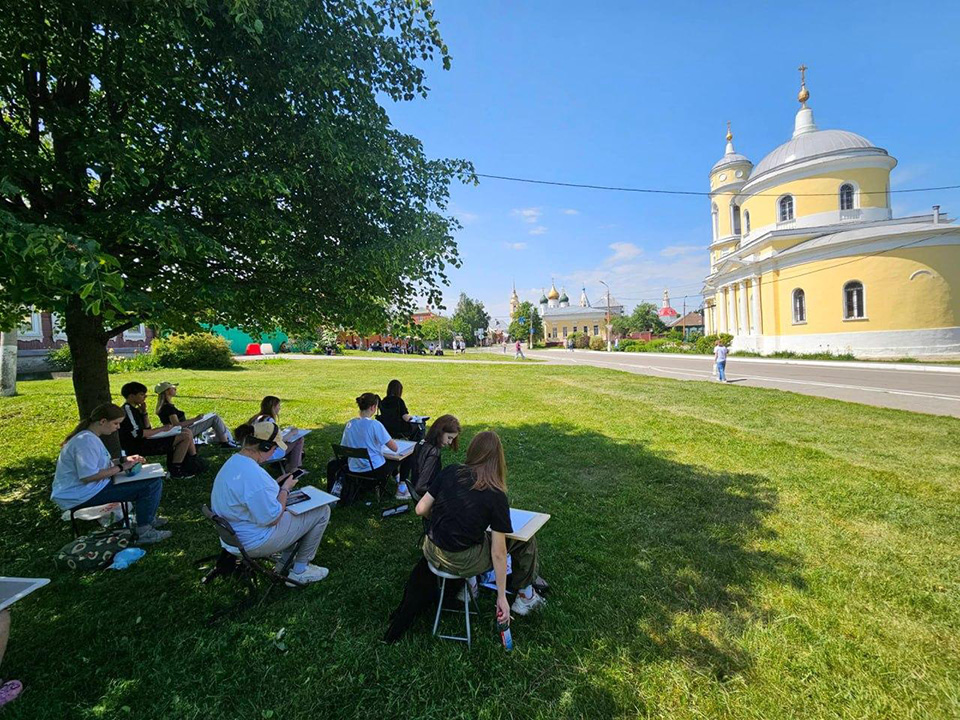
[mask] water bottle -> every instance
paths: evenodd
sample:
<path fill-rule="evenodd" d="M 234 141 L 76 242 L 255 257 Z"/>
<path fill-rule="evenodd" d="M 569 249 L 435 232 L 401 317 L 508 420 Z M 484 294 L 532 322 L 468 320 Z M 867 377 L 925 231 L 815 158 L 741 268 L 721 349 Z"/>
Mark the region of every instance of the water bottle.
<path fill-rule="evenodd" d="M 509 652 L 513 650 L 513 643 L 509 624 L 509 620 L 502 622 L 498 622 L 497 627 L 499 633 L 505 650 Z"/>

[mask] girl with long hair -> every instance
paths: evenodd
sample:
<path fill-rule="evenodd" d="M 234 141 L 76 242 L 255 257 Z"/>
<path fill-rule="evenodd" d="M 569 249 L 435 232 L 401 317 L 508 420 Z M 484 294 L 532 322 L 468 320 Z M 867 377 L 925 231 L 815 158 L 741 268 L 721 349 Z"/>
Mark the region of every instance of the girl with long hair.
<path fill-rule="evenodd" d="M 460 423 L 455 416 L 448 414 L 436 419 L 431 426 L 425 438 L 417 446 L 411 458 L 411 472 L 409 488 L 415 500 L 419 500 L 442 469 L 441 451 L 447 447 L 458 451 L 458 441 L 461 430 Z"/>
<path fill-rule="evenodd" d="M 156 515 L 164 485 L 162 478 L 128 482 L 118 485 L 111 484 L 113 477 L 144 461 L 143 457 L 135 455 L 124 458 L 112 459 L 101 438 L 118 432 L 125 416 L 124 411 L 114 404 L 100 404 L 69 433 L 62 444 L 56 467 L 51 498 L 61 509 L 70 510 L 121 502 L 135 502 L 138 544 L 156 543 L 171 536 L 171 531 L 157 529 L 166 524 L 166 520 Z"/>
<path fill-rule="evenodd" d="M 174 399 L 178 394 L 178 384 L 165 381 L 156 385 L 154 390 L 157 394 L 156 413 L 162 425 L 177 426 L 184 428 L 189 428 L 195 437 L 200 437 L 209 430 L 213 430 L 217 443 L 223 448 L 234 448 L 238 447 L 225 423 L 218 414 L 214 413 L 187 418 L 185 413 L 174 404 Z"/>
<path fill-rule="evenodd" d="M 512 530 L 506 480 L 506 464 L 502 444 L 498 435 L 491 431 L 483 431 L 474 436 L 467 450 L 465 463 L 448 466 L 438 474 L 416 506 L 417 515 L 429 518 L 429 526 L 423 544 L 423 556 L 438 569 L 469 580 L 464 592 L 476 593 L 474 577 L 493 568 L 497 587 L 497 622 L 507 622 L 511 612 L 523 616 L 540 607 L 545 602 L 533 587 L 538 575 L 538 555 L 536 538 L 526 542 L 505 538 Z M 506 599 L 506 558 L 508 553 L 512 560 L 511 589 L 518 591 L 512 609 Z"/>
<path fill-rule="evenodd" d="M 286 440 L 298 432 L 297 427 L 290 427 L 282 434 L 286 450 L 278 448 L 274 451 L 274 456 L 267 461 L 284 460 L 283 466 L 286 471 L 291 472 L 302 466 L 304 450 L 304 436 L 290 441 Z M 269 422 L 279 426 L 279 419 L 282 402 L 280 398 L 275 396 L 265 396 L 261 401 L 259 413 L 251 417 L 247 424 L 252 425 L 261 422 Z"/>

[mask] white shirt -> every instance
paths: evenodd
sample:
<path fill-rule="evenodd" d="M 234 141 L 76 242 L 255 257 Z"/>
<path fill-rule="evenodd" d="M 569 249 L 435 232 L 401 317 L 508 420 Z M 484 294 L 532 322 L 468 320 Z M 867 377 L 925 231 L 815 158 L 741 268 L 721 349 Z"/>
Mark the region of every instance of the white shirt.
<path fill-rule="evenodd" d="M 382 453 L 382 447 L 391 440 L 391 436 L 384 426 L 376 419 L 367 417 L 358 417 L 349 421 L 346 425 L 342 436 L 341 445 L 348 447 L 367 449 L 374 470 L 384 465 L 386 461 Z M 349 469 L 353 472 L 369 472 L 372 468 L 365 460 L 350 458 L 348 462 Z"/>
<path fill-rule="evenodd" d="M 715 347 L 715 358 L 717 362 L 724 362 L 727 358 L 728 349 L 725 345 L 720 345 Z"/>
<path fill-rule="evenodd" d="M 61 509 L 70 509 L 88 501 L 110 483 L 110 477 L 93 482 L 84 483 L 80 479 L 90 477 L 111 466 L 112 462 L 109 452 L 99 437 L 89 430 L 83 430 L 68 441 L 61 450 L 57 462 L 51 498 Z"/>
<path fill-rule="evenodd" d="M 229 458 L 222 466 L 215 479 L 211 494 L 211 508 L 231 525 L 240 541 L 247 550 L 252 550 L 264 543 L 274 530 L 270 524 L 280 516 L 282 506 L 278 499 L 279 485 L 270 475 L 251 458 L 238 453 Z M 225 548 L 231 548 L 221 541 Z"/>

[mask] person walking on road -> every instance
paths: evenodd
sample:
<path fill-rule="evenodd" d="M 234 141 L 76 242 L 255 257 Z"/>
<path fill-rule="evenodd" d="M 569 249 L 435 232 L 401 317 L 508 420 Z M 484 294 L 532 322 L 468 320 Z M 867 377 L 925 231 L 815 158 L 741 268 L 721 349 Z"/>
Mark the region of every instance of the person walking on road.
<path fill-rule="evenodd" d="M 522 350 L 522 344 L 520 340 L 517 340 L 515 344 L 515 359 L 525 359 L 525 356 Z"/>
<path fill-rule="evenodd" d="M 719 383 L 720 382 L 727 382 L 725 374 L 725 366 L 728 352 L 728 348 L 718 339 L 715 344 L 714 352 L 716 368 Z"/>

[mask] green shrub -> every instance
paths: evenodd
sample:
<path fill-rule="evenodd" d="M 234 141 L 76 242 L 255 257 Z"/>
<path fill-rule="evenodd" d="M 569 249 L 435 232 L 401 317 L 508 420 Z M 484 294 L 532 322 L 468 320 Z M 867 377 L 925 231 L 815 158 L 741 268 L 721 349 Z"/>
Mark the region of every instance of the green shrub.
<path fill-rule="evenodd" d="M 665 334 L 665 339 L 679 342 L 683 340 L 683 334 L 680 328 L 674 328 Z"/>
<path fill-rule="evenodd" d="M 606 350 L 607 344 L 605 339 L 599 336 L 595 336 L 590 338 L 589 343 L 589 349 L 599 351 L 602 350 Z"/>
<path fill-rule="evenodd" d="M 73 368 L 73 362 L 69 347 L 66 343 L 62 347 L 52 350 L 47 353 L 46 359 L 52 370 L 59 372 L 70 372 Z"/>
<path fill-rule="evenodd" d="M 572 341 L 575 348 L 585 349 L 590 347 L 591 338 L 587 333 L 576 331 L 568 335 L 568 341 Z"/>
<path fill-rule="evenodd" d="M 114 354 L 113 349 L 108 349 L 108 373 L 112 374 L 132 372 L 140 372 L 152 370 L 159 368 L 160 366 L 156 355 L 146 352 L 140 352 L 127 356 Z"/>
<path fill-rule="evenodd" d="M 189 369 L 228 369 L 234 365 L 230 346 L 224 338 L 208 333 L 199 333 L 195 334 L 174 334 L 162 339 L 154 339 L 152 346 L 152 352 L 155 356 L 159 366 Z"/>

